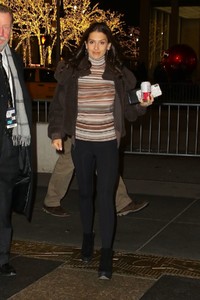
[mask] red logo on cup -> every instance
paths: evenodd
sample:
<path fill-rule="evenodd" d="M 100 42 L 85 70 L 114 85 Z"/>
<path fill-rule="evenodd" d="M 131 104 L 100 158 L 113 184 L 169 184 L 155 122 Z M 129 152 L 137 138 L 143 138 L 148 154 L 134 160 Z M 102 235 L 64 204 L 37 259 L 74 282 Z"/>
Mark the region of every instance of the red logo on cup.
<path fill-rule="evenodd" d="M 141 84 L 141 96 L 143 101 L 147 101 L 151 94 L 151 83 L 147 81 L 143 82 Z"/>

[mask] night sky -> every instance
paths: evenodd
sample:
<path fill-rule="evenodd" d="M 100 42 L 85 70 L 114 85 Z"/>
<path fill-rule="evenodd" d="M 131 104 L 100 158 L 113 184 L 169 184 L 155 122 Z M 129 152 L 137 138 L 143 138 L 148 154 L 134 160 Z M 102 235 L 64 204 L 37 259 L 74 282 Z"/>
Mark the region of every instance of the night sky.
<path fill-rule="evenodd" d="M 124 16 L 123 20 L 126 22 L 127 26 L 139 26 L 139 4 L 140 0 L 133 0 L 135 1 L 127 0 L 98 0 L 100 1 L 95 0 L 91 0 L 91 4 L 93 5 L 97 3 L 99 3 L 98 7 L 101 9 L 105 9 L 106 10 L 110 9 L 111 11 L 115 11 L 124 14 Z"/>

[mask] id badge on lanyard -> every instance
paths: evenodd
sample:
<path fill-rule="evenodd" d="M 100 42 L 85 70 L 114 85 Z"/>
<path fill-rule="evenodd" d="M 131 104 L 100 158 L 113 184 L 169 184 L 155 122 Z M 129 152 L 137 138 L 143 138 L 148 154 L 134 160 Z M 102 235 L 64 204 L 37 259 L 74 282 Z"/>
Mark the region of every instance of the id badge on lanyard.
<path fill-rule="evenodd" d="M 8 129 L 13 128 L 17 126 L 16 115 L 16 113 L 15 108 L 11 107 L 12 108 L 8 108 L 6 114 L 6 128 Z"/>

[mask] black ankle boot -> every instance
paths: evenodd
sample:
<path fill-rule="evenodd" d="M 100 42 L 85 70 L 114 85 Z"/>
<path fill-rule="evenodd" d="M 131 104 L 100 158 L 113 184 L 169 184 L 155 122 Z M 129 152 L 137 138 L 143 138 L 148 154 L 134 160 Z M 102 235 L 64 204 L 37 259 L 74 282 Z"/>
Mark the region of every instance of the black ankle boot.
<path fill-rule="evenodd" d="M 94 233 L 90 234 L 85 234 L 83 235 L 83 239 L 81 253 L 81 258 L 83 262 L 87 263 L 92 259 L 94 247 Z"/>
<path fill-rule="evenodd" d="M 110 248 L 102 248 L 101 251 L 101 255 L 99 267 L 98 274 L 99 279 L 111 279 L 112 275 L 112 266 L 113 250 Z"/>

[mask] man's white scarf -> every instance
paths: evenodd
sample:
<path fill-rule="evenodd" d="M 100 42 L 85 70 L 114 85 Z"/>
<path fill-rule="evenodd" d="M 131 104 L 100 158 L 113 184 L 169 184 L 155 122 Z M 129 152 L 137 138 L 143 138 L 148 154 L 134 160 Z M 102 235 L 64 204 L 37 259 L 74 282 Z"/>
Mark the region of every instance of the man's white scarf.
<path fill-rule="evenodd" d="M 12 76 L 13 82 L 13 92 L 15 99 L 15 103 L 12 104 L 14 105 L 15 104 L 17 126 L 13 128 L 12 135 L 13 145 L 16 146 L 29 146 L 31 141 L 30 129 L 29 126 L 26 112 L 24 104 L 23 94 L 21 86 L 19 80 L 18 75 L 13 59 L 11 52 L 10 47 L 7 45 L 5 49 Z"/>

